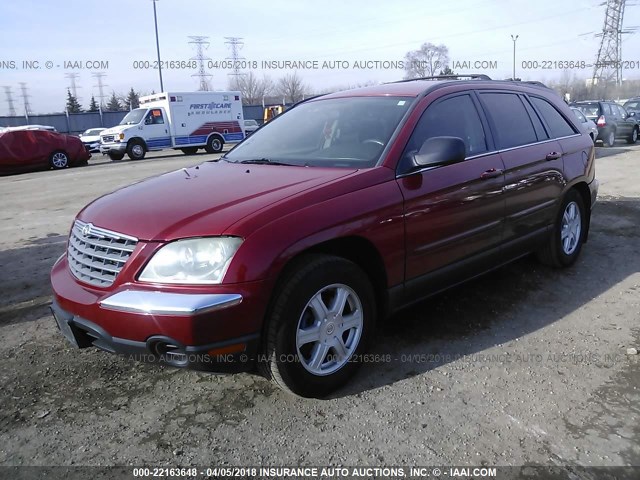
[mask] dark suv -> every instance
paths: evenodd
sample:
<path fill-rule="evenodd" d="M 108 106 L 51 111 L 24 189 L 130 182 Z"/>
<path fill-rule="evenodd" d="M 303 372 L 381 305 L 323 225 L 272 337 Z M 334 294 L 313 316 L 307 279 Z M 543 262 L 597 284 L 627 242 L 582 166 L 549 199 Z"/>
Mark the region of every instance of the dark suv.
<path fill-rule="evenodd" d="M 596 123 L 599 132 L 596 141 L 602 141 L 604 145 L 610 147 L 614 146 L 616 138 L 625 140 L 630 144 L 635 144 L 638 138 L 639 126 L 638 122 L 639 118 L 635 112 L 630 113 L 623 107 L 612 101 L 581 101 L 571 105 L 580 109 L 585 116 Z"/>
<path fill-rule="evenodd" d="M 61 332 L 77 347 L 93 347 L 186 368 L 233 371 L 257 369 L 283 388 L 304 396 L 322 396 L 344 384 L 361 364 L 377 359 L 392 361 L 394 353 L 367 355 L 377 321 L 413 303 L 534 251 L 547 264 L 564 268 L 575 262 L 588 235 L 592 207 L 597 195 L 593 141 L 566 104 L 551 89 L 522 82 L 495 81 L 482 77 L 469 80 L 420 79 L 334 93 L 302 102 L 266 124 L 223 157 L 140 182 L 95 200 L 79 213 L 72 225 L 66 254 L 56 262 L 50 275 L 54 293 L 52 309 Z"/>

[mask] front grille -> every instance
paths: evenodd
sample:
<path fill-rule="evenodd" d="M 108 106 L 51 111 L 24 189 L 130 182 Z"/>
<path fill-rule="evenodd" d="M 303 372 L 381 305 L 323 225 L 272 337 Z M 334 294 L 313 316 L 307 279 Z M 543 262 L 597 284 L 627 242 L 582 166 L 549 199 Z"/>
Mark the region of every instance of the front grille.
<path fill-rule="evenodd" d="M 76 220 L 70 234 L 67 256 L 70 269 L 75 277 L 87 283 L 101 287 L 106 287 L 111 285 L 137 245 L 138 239 L 125 235 L 96 227 L 91 224 Z"/>
<path fill-rule="evenodd" d="M 102 144 L 103 143 L 110 143 L 114 141 L 115 140 L 115 136 L 113 135 L 105 135 L 101 137 Z"/>

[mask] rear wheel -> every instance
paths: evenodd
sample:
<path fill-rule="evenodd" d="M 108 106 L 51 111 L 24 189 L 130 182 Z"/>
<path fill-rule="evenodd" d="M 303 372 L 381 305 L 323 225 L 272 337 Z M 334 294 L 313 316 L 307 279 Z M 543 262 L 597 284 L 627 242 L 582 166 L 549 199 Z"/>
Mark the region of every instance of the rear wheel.
<path fill-rule="evenodd" d="M 209 138 L 205 147 L 206 153 L 218 153 L 222 151 L 224 143 L 220 137 L 216 135 L 209 136 Z"/>
<path fill-rule="evenodd" d="M 197 153 L 198 149 L 198 147 L 188 147 L 184 148 L 179 149 L 186 155 L 193 155 Z"/>
<path fill-rule="evenodd" d="M 627 143 L 631 144 L 635 144 L 637 142 L 638 138 L 638 127 L 635 127 L 632 131 L 631 135 L 630 136 L 627 140 Z"/>
<path fill-rule="evenodd" d="M 124 154 L 122 153 L 109 152 L 108 154 L 107 152 L 108 157 L 113 161 L 116 161 L 121 160 L 124 158 Z"/>
<path fill-rule="evenodd" d="M 615 132 L 614 130 L 610 130 L 603 141 L 603 144 L 608 147 L 613 147 L 615 144 Z"/>
<path fill-rule="evenodd" d="M 264 374 L 284 390 L 305 397 L 323 397 L 345 384 L 353 375 L 359 366 L 374 329 L 376 312 L 372 286 L 363 271 L 355 264 L 343 258 L 325 255 L 309 255 L 296 262 L 276 296 L 269 318 L 265 339 L 264 360 L 259 364 Z"/>
<path fill-rule="evenodd" d="M 61 151 L 56 151 L 58 152 L 54 152 L 50 155 L 49 162 L 53 169 L 60 169 L 67 168 L 69 164 L 69 160 L 68 156 L 65 152 Z"/>
<path fill-rule="evenodd" d="M 575 262 L 579 255 L 581 250 L 588 220 L 585 215 L 585 206 L 581 195 L 575 190 L 570 190 L 564 198 L 559 214 L 554 226 L 552 234 L 549 239 L 546 246 L 538 252 L 538 257 L 542 263 L 555 267 L 566 267 L 571 265 Z"/>
<path fill-rule="evenodd" d="M 130 140 L 127 146 L 127 154 L 131 160 L 139 160 L 144 158 L 146 151 L 144 144 L 140 140 L 134 139 Z"/>

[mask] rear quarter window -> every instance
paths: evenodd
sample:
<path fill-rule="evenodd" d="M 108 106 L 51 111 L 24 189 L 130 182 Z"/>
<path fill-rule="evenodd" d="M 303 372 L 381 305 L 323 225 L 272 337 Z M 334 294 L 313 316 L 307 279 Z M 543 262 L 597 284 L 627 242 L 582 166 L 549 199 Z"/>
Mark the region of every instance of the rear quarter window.
<path fill-rule="evenodd" d="M 548 127 L 551 138 L 557 138 L 577 134 L 574 128 L 554 106 L 546 100 L 538 97 L 530 97 L 532 102 L 544 120 Z"/>

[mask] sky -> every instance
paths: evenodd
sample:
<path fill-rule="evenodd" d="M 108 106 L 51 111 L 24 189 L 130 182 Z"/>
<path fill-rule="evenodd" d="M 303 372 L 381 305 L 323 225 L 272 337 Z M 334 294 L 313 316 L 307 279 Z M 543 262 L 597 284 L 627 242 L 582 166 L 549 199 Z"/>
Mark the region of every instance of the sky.
<path fill-rule="evenodd" d="M 408 51 L 418 49 L 423 42 L 446 45 L 456 73 L 484 73 L 494 78 L 510 78 L 513 67 L 513 43 L 510 35 L 516 35 L 516 75 L 526 80 L 552 81 L 564 74 L 555 62 L 578 62 L 569 73 L 579 78 L 591 77 L 593 67 L 581 68 L 579 62 L 594 63 L 600 40 L 594 36 L 603 29 L 605 7 L 600 0 L 455 0 L 398 0 L 394 1 L 328 0 L 317 2 L 285 0 L 222 2 L 207 0 L 160 0 L 156 2 L 161 61 L 174 63 L 162 68 L 164 91 L 193 91 L 198 89 L 197 70 L 186 64 L 197 54 L 188 36 L 207 36 L 210 43 L 204 54 L 211 59 L 205 62 L 214 90 L 227 90 L 230 71 L 222 64 L 231 54 L 224 37 L 241 37 L 244 43 L 239 53 L 248 62 L 245 69 L 276 80 L 292 71 L 279 68 L 265 69 L 265 62 L 304 61 L 311 68 L 298 70 L 310 94 L 332 88 L 400 80 L 405 72 L 397 67 Z M 77 95 L 86 109 L 92 95 L 98 96 L 97 80 L 91 73 L 103 71 L 104 94 L 124 94 L 132 88 L 143 93 L 160 90 L 158 71 L 152 67 L 157 60 L 152 0 L 22 0 L 18 2 L 4 0 L 0 12 L 0 87 L 11 87 L 15 107 L 19 114 L 24 111 L 20 83 L 25 81 L 32 113 L 63 112 L 71 74 L 76 74 Z M 632 62 L 624 77 L 640 78 L 640 32 L 624 36 L 622 59 Z M 640 6 L 626 6 L 624 27 L 640 26 Z M 0 116 L 9 114 L 4 88 L 0 92 Z"/>

